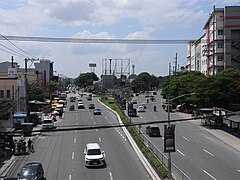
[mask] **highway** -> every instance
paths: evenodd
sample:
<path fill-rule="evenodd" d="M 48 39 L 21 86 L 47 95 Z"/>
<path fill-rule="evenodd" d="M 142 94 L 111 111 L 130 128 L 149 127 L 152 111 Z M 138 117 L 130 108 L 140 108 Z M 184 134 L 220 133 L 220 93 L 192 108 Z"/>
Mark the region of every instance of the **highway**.
<path fill-rule="evenodd" d="M 80 179 L 89 180 L 122 180 L 126 179 L 139 180 L 149 180 L 151 179 L 131 146 L 121 128 L 111 128 L 107 129 L 99 129 L 79 131 L 57 132 L 42 133 L 34 142 L 35 153 L 23 156 L 18 156 L 8 173 L 8 177 L 15 177 L 25 163 L 34 161 L 41 162 L 43 165 L 46 179 L 53 180 L 76 180 Z M 115 115 L 109 110 L 108 110 L 93 98 L 93 101 L 87 101 L 85 96 L 82 99 L 86 109 L 77 109 L 77 102 L 68 102 L 64 118 L 55 123 L 58 128 L 67 127 L 103 125 L 110 125 L 118 122 Z M 84 162 L 84 156 L 83 152 L 86 144 L 90 142 L 98 142 L 105 153 L 106 163 L 107 164 L 105 168 L 86 168 Z M 96 108 L 102 109 L 102 115 L 93 115 L 93 110 L 88 110 L 88 105 L 90 102 L 94 102 Z M 75 111 L 69 111 L 68 108 L 71 104 L 75 104 Z"/>
<path fill-rule="evenodd" d="M 240 152 L 236 150 L 208 132 L 202 126 L 201 127 L 199 121 L 193 121 L 177 122 L 175 127 L 176 147 L 176 152 L 171 153 L 172 164 L 173 163 L 187 175 L 190 179 L 197 180 L 235 180 L 240 179 Z M 135 100 L 136 98 L 139 105 L 142 101 L 147 104 L 146 112 L 137 114 L 140 116 L 130 119 L 134 122 L 141 122 L 156 121 L 167 120 L 167 113 L 161 107 L 162 98 L 159 94 L 156 98 L 156 104 L 153 102 L 146 103 L 146 99 L 143 94 L 138 97 L 134 97 Z M 157 148 L 163 153 L 163 137 L 158 138 L 154 137 L 149 137 L 146 135 Z M 172 112 L 170 115 L 171 119 L 183 119 L 183 117 L 180 113 L 176 112 Z M 158 124 L 161 130 L 161 135 L 163 135 L 163 130 L 164 124 Z M 157 105 L 157 112 L 153 111 L 153 105 Z M 145 134 L 145 126 L 141 129 Z M 173 174 L 176 173 L 173 169 Z M 133 105 L 136 107 L 138 105 Z M 165 154 L 166 156 L 169 154 Z"/>

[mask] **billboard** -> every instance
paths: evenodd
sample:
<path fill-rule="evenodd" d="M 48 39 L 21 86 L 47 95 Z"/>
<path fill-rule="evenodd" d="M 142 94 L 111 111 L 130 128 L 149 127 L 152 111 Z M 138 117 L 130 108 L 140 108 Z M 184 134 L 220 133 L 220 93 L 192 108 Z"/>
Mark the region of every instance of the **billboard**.
<path fill-rule="evenodd" d="M 96 67 L 96 63 L 89 63 L 89 67 Z"/>
<path fill-rule="evenodd" d="M 177 151 L 175 149 L 175 125 L 171 124 L 173 125 L 164 125 L 164 152 L 173 152 Z"/>

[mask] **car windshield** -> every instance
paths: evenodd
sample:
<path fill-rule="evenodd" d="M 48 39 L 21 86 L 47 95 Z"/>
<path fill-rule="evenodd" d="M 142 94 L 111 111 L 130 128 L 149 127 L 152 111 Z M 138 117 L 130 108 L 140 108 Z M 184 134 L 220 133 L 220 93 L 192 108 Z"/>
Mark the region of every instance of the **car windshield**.
<path fill-rule="evenodd" d="M 48 124 L 53 123 L 52 120 L 45 120 L 44 119 L 43 124 Z"/>
<path fill-rule="evenodd" d="M 101 153 L 100 149 L 89 149 L 87 153 L 87 155 L 100 155 Z"/>
<path fill-rule="evenodd" d="M 157 127 L 151 127 L 151 131 L 155 132 L 159 132 L 159 128 Z"/>
<path fill-rule="evenodd" d="M 27 167 L 23 169 L 19 175 L 21 176 L 19 177 L 34 177 L 36 175 L 37 169 L 34 167 Z"/>

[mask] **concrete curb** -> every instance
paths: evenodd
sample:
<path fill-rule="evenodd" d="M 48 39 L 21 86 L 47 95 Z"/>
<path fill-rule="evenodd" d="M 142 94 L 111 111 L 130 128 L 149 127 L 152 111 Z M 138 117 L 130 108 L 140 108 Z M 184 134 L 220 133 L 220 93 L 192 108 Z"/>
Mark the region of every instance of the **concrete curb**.
<path fill-rule="evenodd" d="M 161 180 L 161 179 L 152 167 L 151 165 L 141 151 L 138 147 L 137 145 L 130 134 L 126 128 L 127 127 L 122 127 L 122 128 L 130 143 L 135 151 L 141 162 L 147 171 L 150 176 L 153 180 Z M 117 113 L 117 112 L 113 110 L 104 104 L 98 99 L 98 103 L 99 102 L 108 109 L 114 113 L 117 117 L 120 124 L 121 125 L 123 125 L 123 121 L 122 123 L 120 116 Z"/>

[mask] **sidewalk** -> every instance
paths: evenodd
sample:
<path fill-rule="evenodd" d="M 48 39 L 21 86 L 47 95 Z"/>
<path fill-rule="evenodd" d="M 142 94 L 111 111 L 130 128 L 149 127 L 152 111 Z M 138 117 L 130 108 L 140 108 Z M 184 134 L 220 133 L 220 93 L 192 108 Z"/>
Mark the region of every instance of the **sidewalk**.
<path fill-rule="evenodd" d="M 197 125 L 202 127 L 202 129 L 210 133 L 219 139 L 232 147 L 237 150 L 240 151 L 240 139 L 229 133 L 223 130 L 219 129 L 211 129 L 207 127 L 201 126 L 200 124 L 200 120 L 194 120 L 192 121 L 191 122 L 191 123 L 195 123 Z M 179 112 L 176 112 L 177 114 L 183 118 L 192 118 L 191 114 L 187 114 Z"/>

